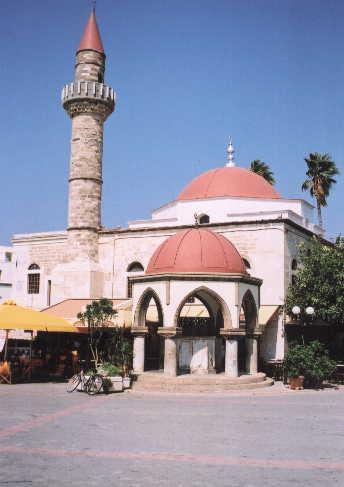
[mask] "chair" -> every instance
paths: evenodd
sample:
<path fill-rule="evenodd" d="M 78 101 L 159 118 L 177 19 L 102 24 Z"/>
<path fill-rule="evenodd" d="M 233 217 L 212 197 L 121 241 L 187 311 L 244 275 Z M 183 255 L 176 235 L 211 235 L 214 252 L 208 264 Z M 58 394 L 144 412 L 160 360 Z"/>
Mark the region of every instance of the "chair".
<path fill-rule="evenodd" d="M 11 376 L 11 368 L 9 362 L 5 361 L 4 362 L 0 362 L 0 383 L 11 384 L 12 377 Z"/>

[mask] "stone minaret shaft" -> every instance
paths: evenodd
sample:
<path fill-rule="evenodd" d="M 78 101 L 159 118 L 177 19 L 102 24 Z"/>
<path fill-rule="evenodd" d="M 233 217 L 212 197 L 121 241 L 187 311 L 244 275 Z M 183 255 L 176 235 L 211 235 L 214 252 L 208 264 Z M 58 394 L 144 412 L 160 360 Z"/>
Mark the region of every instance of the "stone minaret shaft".
<path fill-rule="evenodd" d="M 103 125 L 107 117 L 113 112 L 115 104 L 115 94 L 112 88 L 104 84 L 105 56 L 93 9 L 85 29 L 76 57 L 75 80 L 63 88 L 62 95 L 62 103 L 72 120 L 71 156 L 70 161 L 69 186 L 68 230 L 68 260 L 73 261 L 77 260 L 98 262 L 98 232 L 101 226 L 102 165 L 103 139 Z"/>

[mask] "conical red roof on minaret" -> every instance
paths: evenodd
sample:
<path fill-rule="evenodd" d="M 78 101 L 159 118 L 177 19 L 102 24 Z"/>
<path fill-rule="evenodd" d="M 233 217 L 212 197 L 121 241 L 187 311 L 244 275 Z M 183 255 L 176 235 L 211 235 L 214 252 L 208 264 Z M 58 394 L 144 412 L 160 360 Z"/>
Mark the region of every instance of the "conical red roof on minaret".
<path fill-rule="evenodd" d="M 91 13 L 87 23 L 81 40 L 77 51 L 91 49 L 99 52 L 104 54 L 104 50 L 100 34 L 97 23 L 95 13 L 94 8 Z"/>

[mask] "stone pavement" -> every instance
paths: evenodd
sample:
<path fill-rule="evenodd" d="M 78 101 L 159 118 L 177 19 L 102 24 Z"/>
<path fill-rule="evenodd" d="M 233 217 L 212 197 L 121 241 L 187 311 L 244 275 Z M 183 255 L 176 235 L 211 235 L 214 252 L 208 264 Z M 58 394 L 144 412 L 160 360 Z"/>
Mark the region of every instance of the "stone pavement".
<path fill-rule="evenodd" d="M 344 444 L 343 415 L 344 389 L 317 391 L 290 391 L 278 383 L 268 389 L 209 394 L 182 394 L 130 392 L 91 397 L 81 393 L 66 394 L 64 384 L 25 384 L 0 387 L 0 485 L 33 486 L 113 486 L 117 487 L 166 486 L 258 487 L 299 486 L 344 486 Z"/>

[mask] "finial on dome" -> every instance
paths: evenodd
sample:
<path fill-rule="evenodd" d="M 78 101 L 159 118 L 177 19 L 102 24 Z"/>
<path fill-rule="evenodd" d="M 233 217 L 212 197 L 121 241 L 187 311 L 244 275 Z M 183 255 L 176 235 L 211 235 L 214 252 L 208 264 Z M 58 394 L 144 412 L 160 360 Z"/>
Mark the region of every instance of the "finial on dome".
<path fill-rule="evenodd" d="M 227 147 L 227 161 L 226 167 L 233 167 L 235 166 L 234 155 L 235 151 L 232 144 L 232 139 L 230 135 L 229 139 L 229 143 Z"/>

